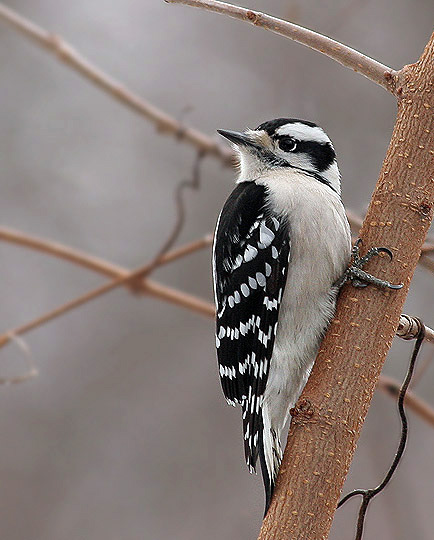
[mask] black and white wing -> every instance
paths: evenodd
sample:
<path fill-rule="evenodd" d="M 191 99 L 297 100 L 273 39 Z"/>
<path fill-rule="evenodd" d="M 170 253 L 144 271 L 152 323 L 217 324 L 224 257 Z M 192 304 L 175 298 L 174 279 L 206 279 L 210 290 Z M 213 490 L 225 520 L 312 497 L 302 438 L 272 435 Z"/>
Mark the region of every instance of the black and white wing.
<path fill-rule="evenodd" d="M 262 402 L 268 376 L 276 332 L 280 305 L 286 282 L 290 251 L 289 228 L 283 217 L 274 214 L 266 207 L 267 192 L 265 187 L 251 182 L 239 183 L 226 202 L 220 215 L 215 235 L 213 258 L 216 307 L 216 344 L 220 375 L 223 391 L 229 404 L 242 404 L 245 454 L 250 471 L 255 470 L 262 430 Z"/>

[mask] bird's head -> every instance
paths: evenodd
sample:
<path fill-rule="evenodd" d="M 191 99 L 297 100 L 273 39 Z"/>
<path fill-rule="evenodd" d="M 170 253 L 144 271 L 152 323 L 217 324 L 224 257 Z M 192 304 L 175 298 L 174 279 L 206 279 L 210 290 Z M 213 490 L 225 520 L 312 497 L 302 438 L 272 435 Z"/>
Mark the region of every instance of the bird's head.
<path fill-rule="evenodd" d="M 335 192 L 340 193 L 340 175 L 332 142 L 322 128 L 311 122 L 289 118 L 280 118 L 262 123 L 255 130 L 248 129 L 242 132 L 218 130 L 218 133 L 230 141 L 234 146 L 239 155 L 240 175 L 239 181 L 253 181 L 264 175 L 269 169 L 284 168 L 303 171 L 311 175 L 313 179 L 328 184 Z"/>

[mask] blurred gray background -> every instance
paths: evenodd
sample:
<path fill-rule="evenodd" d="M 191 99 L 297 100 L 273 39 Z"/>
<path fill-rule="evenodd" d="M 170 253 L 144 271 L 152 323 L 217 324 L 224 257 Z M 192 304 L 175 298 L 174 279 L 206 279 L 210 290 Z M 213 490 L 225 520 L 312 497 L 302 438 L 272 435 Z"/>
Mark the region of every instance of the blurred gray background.
<path fill-rule="evenodd" d="M 249 475 L 243 461 L 240 413 L 226 406 L 217 377 L 212 320 L 147 297 L 135 297 L 122 288 L 25 335 L 40 377 L 21 385 L 0 388 L 1 411 L 0 498 L 2 539 L 65 540 L 167 540 L 256 539 L 264 507 L 261 479 Z M 281 115 L 311 119 L 324 127 L 335 143 L 343 176 L 343 197 L 347 206 L 363 213 L 369 200 L 389 140 L 395 117 L 395 100 L 379 87 L 324 57 L 297 44 L 236 21 L 184 7 L 166 5 L 163 0 L 85 1 L 20 0 L 8 2 L 11 7 L 74 44 L 85 56 L 157 106 L 214 136 L 216 128 L 241 129 Z M 173 188 L 190 173 L 195 154 L 193 149 L 161 135 L 149 124 L 0 22 L 0 88 L 1 224 L 70 245 L 131 268 L 152 259 L 174 222 Z M 432 30 L 434 7 L 432 0 L 320 1 L 246 0 L 245 4 L 324 32 L 395 68 L 418 58 Z M 410 412 L 410 439 L 406 455 L 390 487 L 370 506 L 365 539 L 424 540 L 433 539 L 433 430 Z M 103 283 L 105 278 L 60 260 L 0 242 L 2 267 L 0 320 L 3 332 Z M 395 403 L 381 393 L 375 397 L 345 489 L 374 486 L 387 469 L 397 445 L 399 430 Z M 211 158 L 203 160 L 201 191 L 187 194 L 188 219 L 179 243 L 193 240 L 212 230 L 221 206 L 232 187 L 233 173 Z M 157 271 L 154 278 L 211 301 L 210 252 L 206 250 Z M 417 271 L 405 310 L 434 325 L 432 276 L 422 269 Z M 353 538 L 357 506 L 355 500 L 337 513 L 331 539 Z M 385 368 L 387 374 L 403 378 L 412 344 L 395 343 Z M 1 376 L 27 370 L 20 348 L 11 345 L 1 350 Z M 434 369 L 431 365 L 416 391 L 432 402 Z"/>

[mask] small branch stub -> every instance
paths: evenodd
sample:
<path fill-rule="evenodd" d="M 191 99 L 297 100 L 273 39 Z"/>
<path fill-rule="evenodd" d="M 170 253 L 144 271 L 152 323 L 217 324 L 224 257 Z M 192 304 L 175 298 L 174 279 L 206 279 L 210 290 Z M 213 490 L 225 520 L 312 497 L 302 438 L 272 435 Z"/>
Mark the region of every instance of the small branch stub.
<path fill-rule="evenodd" d="M 400 337 L 405 340 L 412 340 L 417 338 L 421 331 L 422 324 L 420 319 L 414 318 L 404 314 L 401 315 L 396 335 Z"/>

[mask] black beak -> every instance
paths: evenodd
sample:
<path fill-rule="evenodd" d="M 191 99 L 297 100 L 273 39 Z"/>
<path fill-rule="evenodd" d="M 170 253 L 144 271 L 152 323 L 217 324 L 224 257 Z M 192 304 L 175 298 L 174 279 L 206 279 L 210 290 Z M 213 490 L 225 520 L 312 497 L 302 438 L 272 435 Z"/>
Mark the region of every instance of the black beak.
<path fill-rule="evenodd" d="M 258 148 L 257 143 L 253 141 L 249 136 L 243 133 L 239 132 L 232 131 L 226 130 L 217 130 L 218 133 L 233 143 L 239 146 L 248 146 Z"/>

